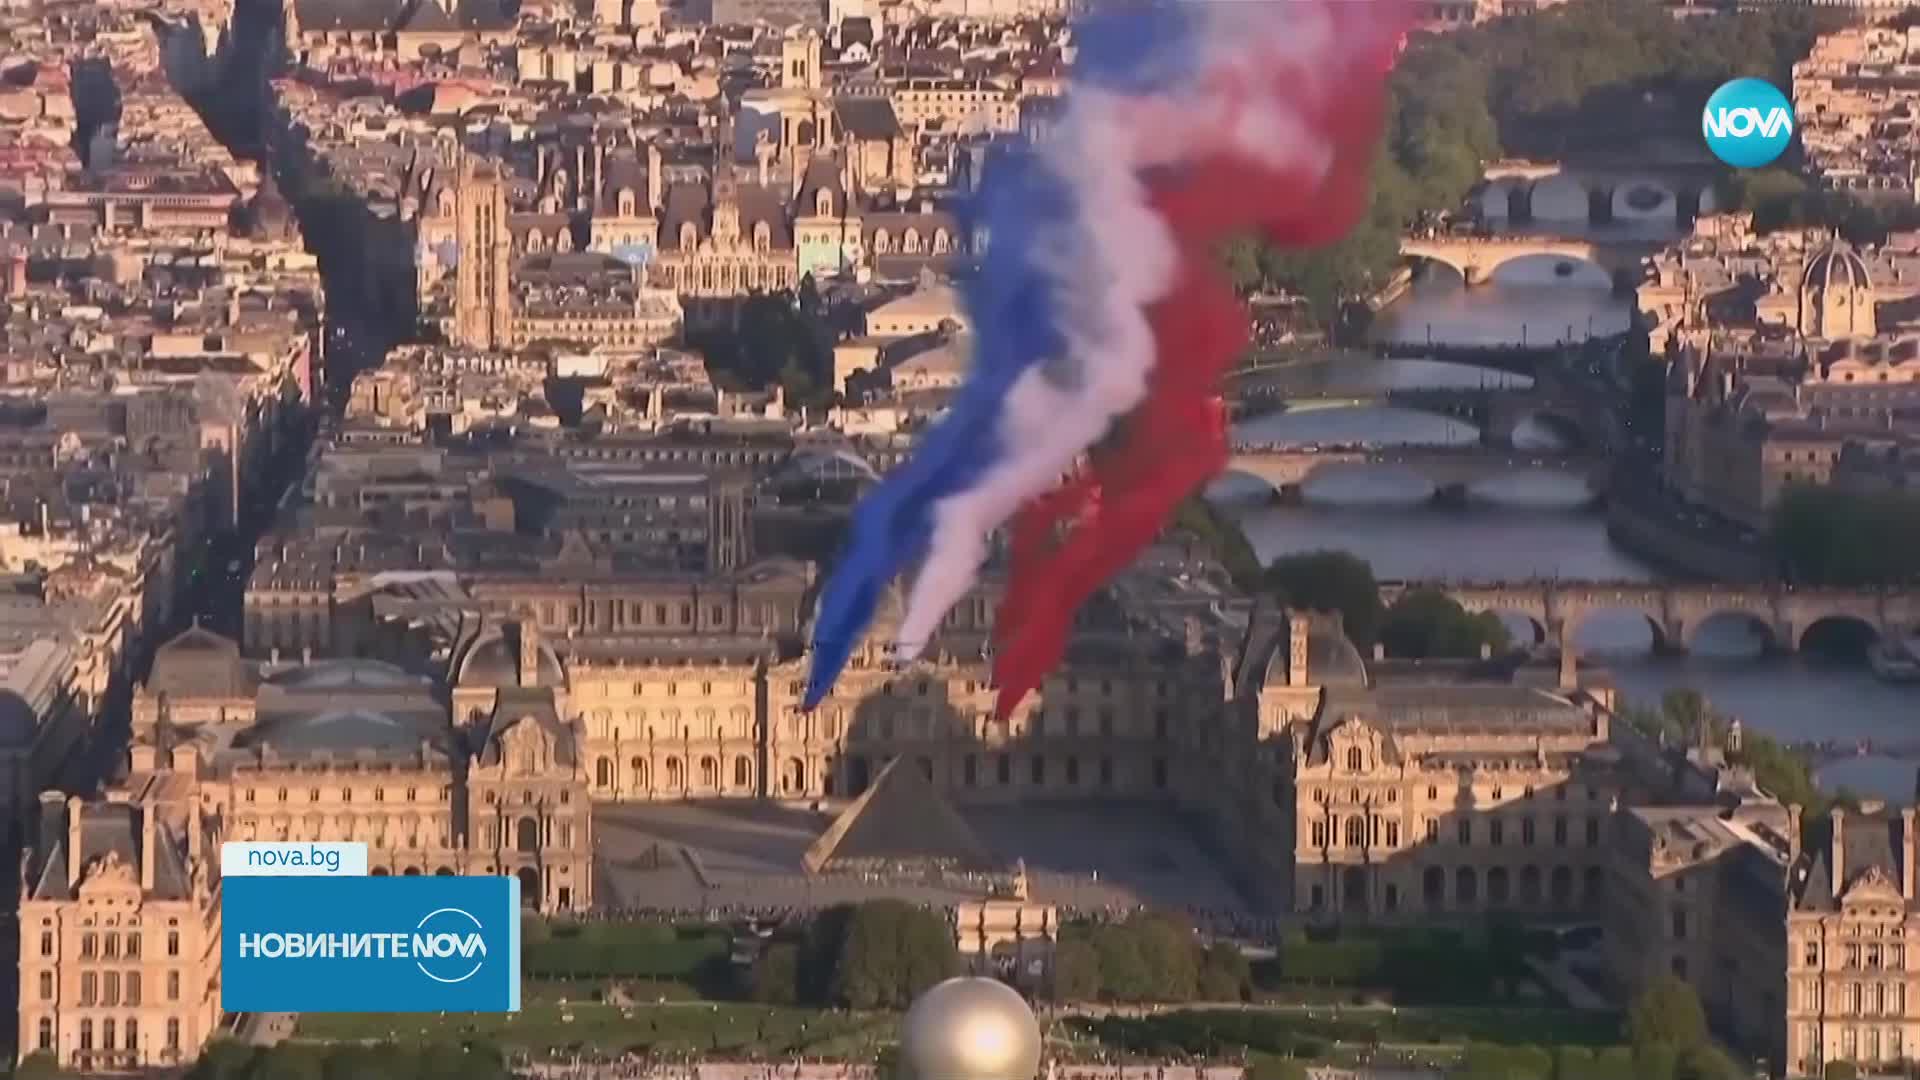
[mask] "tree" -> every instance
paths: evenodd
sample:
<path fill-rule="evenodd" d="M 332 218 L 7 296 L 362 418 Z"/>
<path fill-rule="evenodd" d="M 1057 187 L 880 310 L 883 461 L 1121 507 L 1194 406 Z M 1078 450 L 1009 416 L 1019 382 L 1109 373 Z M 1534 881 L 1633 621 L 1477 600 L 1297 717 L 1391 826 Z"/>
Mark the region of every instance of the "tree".
<path fill-rule="evenodd" d="M 1153 978 L 1142 954 L 1138 937 L 1123 924 L 1109 924 L 1096 927 L 1090 937 L 1091 945 L 1099 961 L 1101 996 L 1106 1000 L 1124 1002 L 1140 1002 L 1152 1000 Z"/>
<path fill-rule="evenodd" d="M 1413 659 L 1442 658 L 1471 658 L 1479 655 L 1483 647 L 1493 652 L 1503 652 L 1510 646 L 1510 634 L 1497 615 L 1490 612 L 1469 613 L 1455 600 L 1440 590 L 1422 589 L 1404 594 L 1385 612 L 1379 638 L 1391 655 Z"/>
<path fill-rule="evenodd" d="M 753 965 L 748 996 L 753 1002 L 772 1005 L 792 1005 L 798 1002 L 800 970 L 800 948 L 798 944 L 787 942 L 776 942 L 766 945 Z"/>
<path fill-rule="evenodd" d="M 1051 997 L 1056 1003 L 1069 1004 L 1095 1001 L 1100 997 L 1101 985 L 1100 959 L 1092 944 L 1085 937 L 1062 935 L 1054 950 L 1051 978 Z"/>
<path fill-rule="evenodd" d="M 294 1042 L 282 1042 L 267 1049 L 257 1058 L 248 1073 L 249 1080 L 325 1080 L 323 1064 L 326 1054 L 325 1048 L 310 1043 Z"/>
<path fill-rule="evenodd" d="M 1207 554 L 1219 562 L 1236 584 L 1245 589 L 1254 589 L 1261 577 L 1260 563 L 1245 535 L 1238 525 L 1202 496 L 1196 494 L 1182 503 L 1176 512 L 1171 527 L 1172 531 L 1186 534 Z"/>
<path fill-rule="evenodd" d="M 1792 581 L 1809 584 L 1872 586 L 1920 581 L 1920 498 L 1902 493 L 1869 494 L 1824 487 L 1797 486 L 1786 491 L 1776 505 L 1771 536 L 1786 573 Z"/>
<path fill-rule="evenodd" d="M 252 1046 L 227 1038 L 217 1038 L 206 1044 L 201 1056 L 188 1074 L 188 1080 L 241 1080 L 249 1075 L 259 1052 Z"/>
<path fill-rule="evenodd" d="M 1708 1041 L 1706 1018 L 1698 996 L 1689 984 L 1670 974 L 1662 974 L 1652 979 L 1630 1005 L 1627 1020 L 1628 1041 L 1637 1051 L 1656 1046 L 1665 1046 L 1681 1052 Z"/>
<path fill-rule="evenodd" d="M 1358 647 L 1368 649 L 1376 638 L 1382 614 L 1378 586 L 1369 563 L 1347 552 L 1323 550 L 1281 557 L 1268 565 L 1263 582 L 1281 603 L 1295 608 L 1337 612 L 1341 617 L 1346 635 Z"/>
<path fill-rule="evenodd" d="M 1216 942 L 1203 951 L 1200 962 L 1198 981 L 1198 998 L 1210 1002 L 1243 1000 L 1252 984 L 1250 963 L 1237 947 L 1227 942 Z"/>
<path fill-rule="evenodd" d="M 959 972 L 959 961 L 950 930 L 941 914 L 900 900 L 882 899 L 859 904 L 852 912 L 833 977 L 832 999 L 855 1009 L 903 1008 L 928 987 Z"/>
<path fill-rule="evenodd" d="M 1129 918 L 1124 928 L 1136 937 L 1139 952 L 1148 974 L 1151 1000 L 1170 1002 L 1193 1001 L 1198 987 L 1199 947 L 1192 928 L 1164 914 L 1145 913 Z"/>

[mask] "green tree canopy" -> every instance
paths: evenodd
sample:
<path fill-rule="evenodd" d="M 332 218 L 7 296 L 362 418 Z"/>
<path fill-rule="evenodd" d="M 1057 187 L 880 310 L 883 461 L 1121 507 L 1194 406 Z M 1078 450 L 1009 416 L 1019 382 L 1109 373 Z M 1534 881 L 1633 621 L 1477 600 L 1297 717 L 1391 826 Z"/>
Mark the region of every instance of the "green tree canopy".
<path fill-rule="evenodd" d="M 1420 589 L 1402 595 L 1385 613 L 1380 632 L 1380 640 L 1390 655 L 1411 659 L 1446 658 L 1471 658 L 1479 655 L 1483 646 L 1495 653 L 1504 652 L 1511 644 L 1509 632 L 1498 616 L 1490 612 L 1469 613 L 1455 600 L 1440 590 Z"/>
<path fill-rule="evenodd" d="M 1342 617 L 1344 630 L 1356 646 L 1366 650 L 1376 640 L 1383 612 L 1378 587 L 1370 563 L 1344 551 L 1321 550 L 1281 557 L 1268 565 L 1263 582 L 1279 602 L 1294 608 L 1336 612 Z"/>
<path fill-rule="evenodd" d="M 959 973 L 959 957 L 945 918 L 940 912 L 899 900 L 883 899 L 861 903 L 852 910 L 832 979 L 832 997 L 836 1002 L 857 1009 L 904 1008 L 928 986 Z"/>
<path fill-rule="evenodd" d="M 1772 538 L 1791 580 L 1807 584 L 1862 586 L 1910 583 L 1920 579 L 1920 498 L 1901 493 L 1867 494 L 1825 487 L 1797 486 L 1784 493 L 1775 507 Z"/>
<path fill-rule="evenodd" d="M 1709 1042 L 1705 1013 L 1697 995 L 1691 986 L 1675 976 L 1663 973 L 1650 981 L 1630 1005 L 1627 1018 L 1626 1032 L 1630 1043 L 1638 1050 L 1664 1045 L 1680 1053 Z"/>

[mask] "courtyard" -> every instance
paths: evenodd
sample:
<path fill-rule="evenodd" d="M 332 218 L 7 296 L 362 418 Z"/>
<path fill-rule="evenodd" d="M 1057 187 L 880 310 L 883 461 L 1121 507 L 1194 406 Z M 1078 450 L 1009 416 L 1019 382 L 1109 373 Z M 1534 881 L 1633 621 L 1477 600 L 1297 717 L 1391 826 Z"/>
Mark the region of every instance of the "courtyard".
<path fill-rule="evenodd" d="M 831 825 L 834 815 L 802 807 L 740 800 L 603 805 L 594 813 L 598 906 L 613 910 L 776 912 L 889 896 L 939 905 L 979 896 L 985 882 L 950 874 L 858 875 L 846 873 L 807 874 L 801 861 L 808 849 Z M 999 806 L 957 808 L 961 818 L 1000 863 L 1025 862 L 1033 898 L 1068 910 L 1088 912 L 1145 905 L 1235 912 L 1246 907 L 1224 868 L 1206 853 L 1198 834 L 1168 808 L 1146 804 L 1022 803 Z"/>

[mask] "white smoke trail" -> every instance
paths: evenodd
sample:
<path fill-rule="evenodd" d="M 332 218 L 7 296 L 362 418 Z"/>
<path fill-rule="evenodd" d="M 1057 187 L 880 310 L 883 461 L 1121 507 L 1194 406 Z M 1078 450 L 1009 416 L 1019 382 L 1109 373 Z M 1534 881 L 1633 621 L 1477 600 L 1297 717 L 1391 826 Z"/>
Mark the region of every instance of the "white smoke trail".
<path fill-rule="evenodd" d="M 997 435 L 1002 454 L 974 486 L 935 504 L 932 546 L 911 589 L 895 646 L 895 657 L 906 662 L 918 657 L 947 613 L 971 586 L 987 554 L 987 538 L 1030 499 L 1052 489 L 1084 453 L 1143 400 L 1156 354 L 1146 311 L 1175 285 L 1180 255 L 1168 223 L 1150 206 L 1141 172 L 1224 150 L 1273 168 L 1304 167 L 1320 176 L 1332 164 L 1333 148 L 1306 125 L 1296 103 L 1265 92 L 1281 67 L 1299 71 L 1303 94 L 1326 91 L 1308 83 L 1332 43 L 1330 19 L 1318 4 L 1199 3 L 1205 28 L 1196 85 L 1177 93 L 1143 96 L 1075 87 L 1052 139 L 1040 147 L 1042 166 L 1055 172 L 1076 195 L 1074 217 L 1032 247 L 1046 253 L 1074 380 L 1059 386 L 1036 366 L 1013 383 Z"/>

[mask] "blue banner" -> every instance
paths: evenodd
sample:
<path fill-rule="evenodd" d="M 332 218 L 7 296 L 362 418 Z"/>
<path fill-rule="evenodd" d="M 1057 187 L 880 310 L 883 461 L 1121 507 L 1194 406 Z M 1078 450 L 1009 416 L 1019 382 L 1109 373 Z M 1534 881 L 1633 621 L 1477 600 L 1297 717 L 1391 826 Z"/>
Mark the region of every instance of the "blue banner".
<path fill-rule="evenodd" d="M 512 1012 L 520 1005 L 520 917 L 518 880 L 511 877 L 295 877 L 229 877 L 222 881 L 222 1008 L 229 1012 Z"/>

